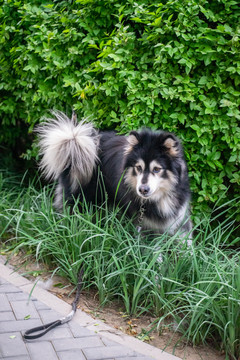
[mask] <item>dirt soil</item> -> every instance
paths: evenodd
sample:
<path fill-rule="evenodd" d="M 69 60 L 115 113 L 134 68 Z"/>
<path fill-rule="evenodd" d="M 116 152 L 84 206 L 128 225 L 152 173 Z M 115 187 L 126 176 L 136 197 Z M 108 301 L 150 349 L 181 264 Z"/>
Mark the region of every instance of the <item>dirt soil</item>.
<path fill-rule="evenodd" d="M 138 338 L 154 346 L 185 360 L 224 360 L 225 356 L 210 346 L 192 346 L 184 341 L 179 334 L 170 331 L 168 327 L 160 333 L 156 330 L 148 333 L 152 327 L 152 323 L 157 319 L 149 316 L 142 316 L 138 318 L 131 318 L 123 312 L 123 306 L 117 302 L 113 302 L 103 307 L 99 307 L 97 293 L 92 290 L 88 291 L 82 291 L 79 303 L 78 308 L 92 316 L 95 319 L 99 319 L 114 328 L 127 334 Z M 13 268 L 20 274 L 32 281 L 38 280 L 38 284 L 44 288 L 68 303 L 72 303 L 74 296 L 74 287 L 64 278 L 54 275 L 50 281 L 51 274 L 46 265 L 36 263 L 34 259 L 29 256 L 26 262 L 26 256 L 21 252 L 9 258 L 8 263 Z"/>

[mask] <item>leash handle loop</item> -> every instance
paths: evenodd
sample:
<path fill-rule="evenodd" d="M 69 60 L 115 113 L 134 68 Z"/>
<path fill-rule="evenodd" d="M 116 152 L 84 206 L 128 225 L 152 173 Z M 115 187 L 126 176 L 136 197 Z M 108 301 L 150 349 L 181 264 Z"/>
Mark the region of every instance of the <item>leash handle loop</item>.
<path fill-rule="evenodd" d="M 36 339 L 42 336 L 52 329 L 62 324 L 64 324 L 70 321 L 73 317 L 77 309 L 77 304 L 79 300 L 80 296 L 81 288 L 82 285 L 83 267 L 79 270 L 78 279 L 77 290 L 75 298 L 72 304 L 72 311 L 65 317 L 47 324 L 46 325 L 42 325 L 28 330 L 24 333 L 23 338 L 26 340 L 31 340 Z"/>
<path fill-rule="evenodd" d="M 52 329 L 62 324 L 61 320 L 57 320 L 50 323 L 36 327 L 26 331 L 23 336 L 24 339 L 27 340 L 31 340 L 36 339 L 42 336 Z M 38 333 L 36 334 L 33 333 Z"/>

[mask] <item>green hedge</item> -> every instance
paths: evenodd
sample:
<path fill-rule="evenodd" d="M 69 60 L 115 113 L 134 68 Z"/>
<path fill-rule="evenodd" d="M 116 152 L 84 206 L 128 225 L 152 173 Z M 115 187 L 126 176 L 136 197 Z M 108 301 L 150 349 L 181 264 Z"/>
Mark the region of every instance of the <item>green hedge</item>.
<path fill-rule="evenodd" d="M 183 140 L 190 172 L 195 212 L 201 214 L 220 198 L 224 201 L 239 195 L 240 175 L 238 171 L 240 144 L 239 112 L 240 98 L 240 48 L 239 44 L 240 30 L 239 22 L 240 14 L 238 1 L 230 0 L 165 0 L 161 3 L 157 1 L 107 0 L 43 1 L 31 0 L 3 0 L 0 10 L 0 56 L 1 92 L 0 109 L 2 124 L 0 139 L 4 144 L 13 145 L 25 136 L 26 123 L 30 134 L 37 121 L 51 109 L 60 109 L 69 113 L 73 107 L 80 117 L 84 116 L 94 120 L 99 127 L 116 129 L 124 132 L 144 126 L 173 131 Z M 31 155 L 33 151 L 28 149 L 26 154 Z"/>

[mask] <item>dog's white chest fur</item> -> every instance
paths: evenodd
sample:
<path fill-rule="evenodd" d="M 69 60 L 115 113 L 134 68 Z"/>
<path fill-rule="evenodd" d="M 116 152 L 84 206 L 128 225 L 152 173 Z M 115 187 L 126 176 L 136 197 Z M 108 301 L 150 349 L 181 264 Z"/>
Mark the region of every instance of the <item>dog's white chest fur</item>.
<path fill-rule="evenodd" d="M 165 214 L 167 215 L 165 221 L 162 220 L 160 221 L 155 220 L 150 218 L 145 215 L 143 216 L 142 223 L 141 225 L 143 229 L 150 230 L 155 230 L 156 232 L 163 233 L 168 231 L 169 235 L 173 235 L 176 231 L 188 217 L 188 203 L 184 204 L 179 210 L 178 214 L 173 216 L 172 208 L 168 205 L 170 204 L 165 203 L 165 208 L 162 203 L 160 206 L 161 211 L 161 213 L 163 209 L 165 209 L 167 213 Z"/>

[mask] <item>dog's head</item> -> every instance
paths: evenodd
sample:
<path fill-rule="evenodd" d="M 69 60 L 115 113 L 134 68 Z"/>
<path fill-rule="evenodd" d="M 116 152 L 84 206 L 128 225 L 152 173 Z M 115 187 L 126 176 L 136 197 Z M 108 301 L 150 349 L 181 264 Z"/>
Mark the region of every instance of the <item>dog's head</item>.
<path fill-rule="evenodd" d="M 125 151 L 126 160 L 125 165 L 126 172 L 125 177 L 125 183 L 141 198 L 146 199 L 157 200 L 165 194 L 171 192 L 176 187 L 186 168 L 185 162 L 183 156 L 183 152 L 181 144 L 178 138 L 173 134 L 165 132 L 158 132 L 156 133 L 149 130 L 144 130 L 140 132 L 131 132 L 127 139 L 127 144 Z"/>

